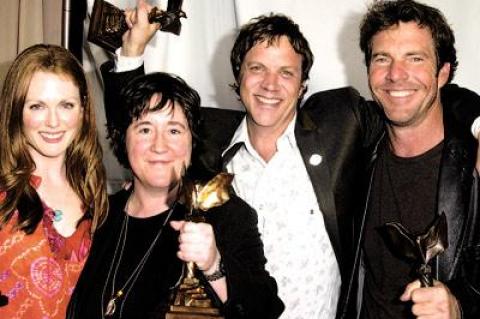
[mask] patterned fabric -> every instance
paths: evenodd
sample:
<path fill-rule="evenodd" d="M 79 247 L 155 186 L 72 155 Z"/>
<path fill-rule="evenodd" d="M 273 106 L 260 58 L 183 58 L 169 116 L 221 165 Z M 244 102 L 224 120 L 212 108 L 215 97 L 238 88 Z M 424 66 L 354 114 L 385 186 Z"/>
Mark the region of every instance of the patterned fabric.
<path fill-rule="evenodd" d="M 34 232 L 28 235 L 21 231 L 17 231 L 12 227 L 16 224 L 17 212 L 11 219 L 8 224 L 0 230 L 0 290 L 2 294 L 7 296 L 9 300 L 8 305 L 0 308 L 0 318 L 18 319 L 22 318 L 29 319 L 42 319 L 65 318 L 66 308 L 75 285 L 82 269 L 90 247 L 90 220 L 83 219 L 72 236 L 65 238 L 58 233 L 53 226 L 54 211 L 44 204 L 44 217 Z"/>
<path fill-rule="evenodd" d="M 267 164 L 253 148 L 249 140 L 245 118 L 233 137 L 231 145 L 241 142 L 245 143 L 227 165 L 227 170 L 235 175 L 233 186 L 238 195 L 257 210 L 259 221 L 258 227 L 264 243 L 267 260 L 266 268 L 276 280 L 279 287 L 279 295 L 286 307 L 281 319 L 316 319 L 321 318 L 330 319 L 335 317 L 341 282 L 339 267 L 324 224 L 324 220 L 294 136 L 294 119 L 285 132 L 277 141 L 277 152 Z"/>

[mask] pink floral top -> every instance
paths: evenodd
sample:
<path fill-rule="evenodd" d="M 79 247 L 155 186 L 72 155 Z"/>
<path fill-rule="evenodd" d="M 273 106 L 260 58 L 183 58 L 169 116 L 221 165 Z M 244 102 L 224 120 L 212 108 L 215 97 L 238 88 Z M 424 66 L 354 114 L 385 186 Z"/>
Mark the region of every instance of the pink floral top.
<path fill-rule="evenodd" d="M 43 204 L 44 214 L 43 218 L 33 233 L 28 235 L 21 231 L 15 231 L 12 226 L 16 225 L 17 213 L 10 219 L 9 223 L 0 230 L 0 292 L 8 298 L 8 304 L 0 308 L 0 318 L 19 319 L 40 319 L 65 318 L 67 305 L 88 254 L 91 242 L 90 233 L 90 219 L 84 219 L 78 226 L 74 234 L 67 238 L 60 235 L 53 226 L 53 209 Z"/>

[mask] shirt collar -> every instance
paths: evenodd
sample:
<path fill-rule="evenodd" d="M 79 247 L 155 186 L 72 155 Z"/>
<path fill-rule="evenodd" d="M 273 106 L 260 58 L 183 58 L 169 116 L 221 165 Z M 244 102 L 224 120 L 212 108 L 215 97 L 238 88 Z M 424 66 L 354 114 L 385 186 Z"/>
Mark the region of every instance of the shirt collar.
<path fill-rule="evenodd" d="M 228 147 L 224 151 L 222 154 L 223 157 L 235 144 L 243 143 L 248 152 L 257 157 L 259 157 L 258 154 L 251 144 L 248 132 L 246 116 L 245 116 L 236 130 Z M 286 149 L 287 147 L 294 148 L 296 147 L 295 129 L 295 125 L 297 117 L 297 111 L 294 116 L 281 136 L 277 139 L 276 146 L 279 151 Z"/>

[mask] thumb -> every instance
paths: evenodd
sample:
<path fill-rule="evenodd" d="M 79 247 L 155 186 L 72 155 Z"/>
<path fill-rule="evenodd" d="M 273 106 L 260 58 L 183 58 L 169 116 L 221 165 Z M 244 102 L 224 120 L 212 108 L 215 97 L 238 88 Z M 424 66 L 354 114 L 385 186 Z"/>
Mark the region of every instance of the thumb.
<path fill-rule="evenodd" d="M 400 300 L 405 302 L 406 301 L 411 300 L 412 295 L 411 297 L 413 291 L 416 289 L 420 288 L 420 282 L 421 281 L 417 280 L 416 281 L 409 283 L 406 287 L 403 293 L 400 298 Z"/>
<path fill-rule="evenodd" d="M 174 230 L 179 231 L 182 229 L 185 223 L 185 221 L 170 221 L 170 225 Z"/>

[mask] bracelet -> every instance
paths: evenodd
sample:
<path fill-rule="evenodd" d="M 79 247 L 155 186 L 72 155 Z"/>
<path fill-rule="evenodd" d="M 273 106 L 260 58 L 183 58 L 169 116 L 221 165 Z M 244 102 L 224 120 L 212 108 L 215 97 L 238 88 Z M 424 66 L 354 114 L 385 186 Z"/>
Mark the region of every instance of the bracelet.
<path fill-rule="evenodd" d="M 205 279 L 210 282 L 218 280 L 224 277 L 225 277 L 226 274 L 224 266 L 222 261 L 221 259 L 217 265 L 216 269 L 212 274 L 208 275 L 204 274 Z"/>

